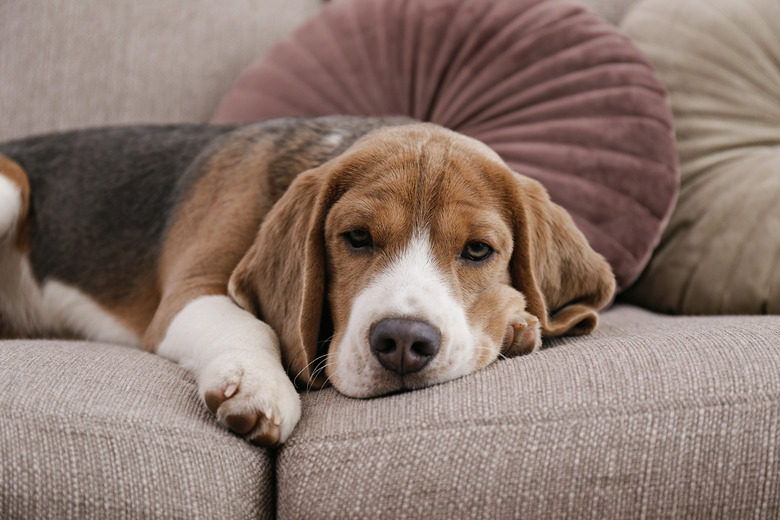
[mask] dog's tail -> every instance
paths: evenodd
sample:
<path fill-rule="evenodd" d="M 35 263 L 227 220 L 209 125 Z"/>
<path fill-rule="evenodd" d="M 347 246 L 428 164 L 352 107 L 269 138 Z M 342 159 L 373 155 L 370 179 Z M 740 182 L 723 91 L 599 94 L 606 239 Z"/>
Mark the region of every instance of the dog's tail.
<path fill-rule="evenodd" d="M 18 163 L 4 155 L 0 154 L 0 247 L 12 241 L 17 247 L 24 248 L 26 241 L 26 226 L 30 203 L 30 185 L 29 180 L 24 170 Z"/>

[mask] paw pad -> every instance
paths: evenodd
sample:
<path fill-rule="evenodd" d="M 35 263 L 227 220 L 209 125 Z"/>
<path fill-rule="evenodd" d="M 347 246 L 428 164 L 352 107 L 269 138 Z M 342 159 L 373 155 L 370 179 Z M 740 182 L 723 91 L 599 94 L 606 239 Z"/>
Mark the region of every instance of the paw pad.
<path fill-rule="evenodd" d="M 222 420 L 233 432 L 246 437 L 253 443 L 263 446 L 273 446 L 278 444 L 281 436 L 281 430 L 278 420 L 275 421 L 264 412 L 260 410 L 250 411 L 228 411 L 223 414 L 217 413 L 221 406 L 230 399 L 238 394 L 238 388 L 232 384 L 219 391 L 209 391 L 204 394 L 204 400 L 209 410 Z"/>

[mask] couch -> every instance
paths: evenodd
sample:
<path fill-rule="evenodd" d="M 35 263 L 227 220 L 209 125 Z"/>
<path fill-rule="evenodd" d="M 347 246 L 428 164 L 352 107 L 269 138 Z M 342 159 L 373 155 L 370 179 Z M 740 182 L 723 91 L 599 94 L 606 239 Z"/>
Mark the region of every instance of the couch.
<path fill-rule="evenodd" d="M 478 373 L 427 389 L 368 400 L 347 399 L 331 388 L 303 393 L 303 418 L 291 439 L 279 450 L 253 447 L 221 426 L 200 403 L 194 379 L 183 369 L 159 357 L 129 348 L 63 340 L 3 340 L 0 344 L 0 518 L 516 518 L 557 517 L 622 518 L 657 517 L 777 518 L 780 514 L 780 317 L 760 315 L 665 315 L 617 299 L 593 335 L 548 339 L 539 354 L 498 361 Z M 55 129 L 115 123 L 205 121 L 246 64 L 322 6 L 318 0 L 151 1 L 90 0 L 6 0 L 0 6 L 0 140 Z M 617 25 L 634 0 L 591 0 L 591 6 Z"/>

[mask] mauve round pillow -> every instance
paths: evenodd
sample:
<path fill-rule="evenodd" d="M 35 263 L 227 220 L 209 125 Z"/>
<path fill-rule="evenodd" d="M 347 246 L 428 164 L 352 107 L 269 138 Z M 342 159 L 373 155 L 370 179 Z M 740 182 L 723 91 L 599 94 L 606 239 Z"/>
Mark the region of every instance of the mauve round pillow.
<path fill-rule="evenodd" d="M 213 123 L 241 122 L 291 116 L 352 115 L 403 115 L 439 124 L 483 141 L 501 155 L 513 170 L 541 181 L 554 201 L 568 210 L 593 247 L 608 259 L 622 289 L 635 280 L 647 263 L 674 206 L 678 188 L 675 144 L 666 91 L 643 55 L 620 31 L 574 0 L 341 0 L 331 4 L 249 67 L 220 104 L 213 117 Z"/>

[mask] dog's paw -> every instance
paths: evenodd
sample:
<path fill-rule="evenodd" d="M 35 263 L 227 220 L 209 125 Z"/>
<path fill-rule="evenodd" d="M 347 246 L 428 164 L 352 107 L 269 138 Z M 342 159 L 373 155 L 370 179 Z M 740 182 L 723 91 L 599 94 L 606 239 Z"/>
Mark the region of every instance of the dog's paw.
<path fill-rule="evenodd" d="M 542 341 L 540 326 L 539 321 L 536 317 L 526 312 L 522 311 L 510 317 L 507 329 L 507 334 L 504 340 L 503 351 L 508 355 L 516 355 L 534 352 L 540 348 Z"/>
<path fill-rule="evenodd" d="M 269 366 L 260 360 L 231 359 L 231 355 L 223 355 L 211 363 L 202 373 L 200 379 L 200 393 L 208 409 L 233 431 L 254 443 L 265 446 L 274 446 L 284 443 L 289 437 L 300 419 L 301 411 L 300 399 L 291 381 L 281 366 Z"/>

